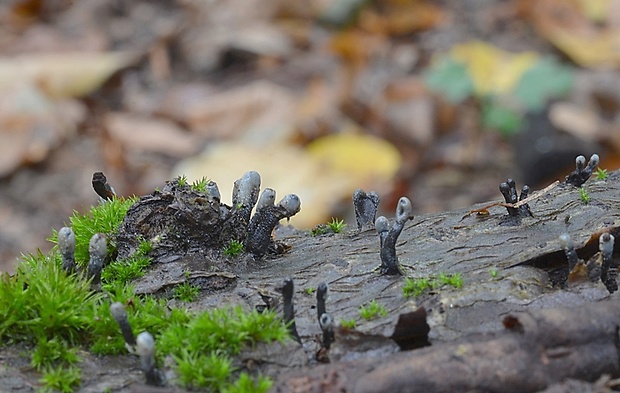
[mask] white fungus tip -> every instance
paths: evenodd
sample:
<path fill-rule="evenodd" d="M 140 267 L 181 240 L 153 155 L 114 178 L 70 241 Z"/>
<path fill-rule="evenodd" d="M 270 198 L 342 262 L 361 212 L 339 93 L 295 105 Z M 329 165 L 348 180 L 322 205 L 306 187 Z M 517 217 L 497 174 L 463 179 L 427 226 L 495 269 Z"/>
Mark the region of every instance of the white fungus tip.
<path fill-rule="evenodd" d="M 125 308 L 123 304 L 119 302 L 115 302 L 110 305 L 110 311 L 113 317 L 117 322 L 122 320 L 123 321 L 127 320 L 127 313 Z"/>
<path fill-rule="evenodd" d="M 207 195 L 208 195 L 215 199 L 221 200 L 221 195 L 219 189 L 217 185 L 214 181 L 209 181 L 206 186 Z"/>
<path fill-rule="evenodd" d="M 334 322 L 332 317 L 328 314 L 327 313 L 323 313 L 320 317 L 319 319 L 319 323 L 322 330 L 326 330 L 333 327 Z"/>
<path fill-rule="evenodd" d="M 256 206 L 256 210 L 259 210 L 265 208 L 265 207 L 274 206 L 276 195 L 276 191 L 271 188 L 268 188 L 264 189 L 260 196 Z"/>
<path fill-rule="evenodd" d="M 590 168 L 594 168 L 598 166 L 600 159 L 598 155 L 599 154 L 593 154 L 590 158 L 588 165 Z"/>
<path fill-rule="evenodd" d="M 155 344 L 153 336 L 150 333 L 145 331 L 139 334 L 136 339 L 136 352 L 139 356 L 148 357 L 153 356 L 155 348 Z"/>
<path fill-rule="evenodd" d="M 575 162 L 577 169 L 581 169 L 585 166 L 586 160 L 586 158 L 582 155 L 580 155 L 576 157 Z"/>
<path fill-rule="evenodd" d="M 69 227 L 62 227 L 58 232 L 58 244 L 61 251 L 63 254 L 67 251 L 74 251 L 76 242 L 74 231 Z"/>
<path fill-rule="evenodd" d="M 380 216 L 376 218 L 375 223 L 375 228 L 379 234 L 380 233 L 385 232 L 389 230 L 389 223 L 388 219 L 384 216 Z"/>
<path fill-rule="evenodd" d="M 107 243 L 105 235 L 101 233 L 97 233 L 91 237 L 89 245 L 89 254 L 96 257 L 103 258 L 107 255 Z"/>
<path fill-rule="evenodd" d="M 573 243 L 571 238 L 569 234 L 568 233 L 564 233 L 560 235 L 559 238 L 561 245 L 564 249 L 568 249 L 573 248 Z"/>
<path fill-rule="evenodd" d="M 408 197 L 401 197 L 398 202 L 396 213 L 396 221 L 400 222 L 404 222 L 408 219 L 413 219 L 413 210 L 411 202 Z"/>
<path fill-rule="evenodd" d="M 599 249 L 602 253 L 606 255 L 610 255 L 613 253 L 614 241 L 614 236 L 608 233 L 603 233 L 599 238 Z"/>
<path fill-rule="evenodd" d="M 289 217 L 294 215 L 299 212 L 301 208 L 301 204 L 300 200 L 298 196 L 294 194 L 287 194 L 277 205 L 284 207 Z"/>

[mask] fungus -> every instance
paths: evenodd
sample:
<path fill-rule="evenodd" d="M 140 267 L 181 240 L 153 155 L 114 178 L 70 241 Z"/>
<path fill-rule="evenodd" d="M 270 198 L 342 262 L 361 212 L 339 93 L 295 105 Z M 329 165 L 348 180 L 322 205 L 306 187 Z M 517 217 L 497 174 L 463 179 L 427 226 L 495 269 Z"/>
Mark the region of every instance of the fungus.
<path fill-rule="evenodd" d="M 328 294 L 328 288 L 327 283 L 323 282 L 319 284 L 316 292 L 317 304 L 317 317 L 320 323 L 321 316 L 326 312 L 326 301 Z"/>
<path fill-rule="evenodd" d="M 281 219 L 291 217 L 300 211 L 301 205 L 298 195 L 288 194 L 275 206 L 266 204 L 260 206 L 262 207 L 256 211 L 247 228 L 247 234 L 245 242 L 245 247 L 247 251 L 257 258 L 262 257 L 267 251 L 271 243 L 271 235 L 273 230 Z"/>
<path fill-rule="evenodd" d="M 379 217 L 375 223 L 377 229 L 382 242 L 380 250 L 381 263 L 380 270 L 382 274 L 393 275 L 401 275 L 403 274 L 399 266 L 395 248 L 397 239 L 402 231 L 407 220 L 413 219 L 412 208 L 410 200 L 406 197 L 401 197 L 397 205 L 396 212 L 395 221 L 391 228 L 390 227 L 386 234 L 384 222 L 385 218 Z"/>
<path fill-rule="evenodd" d="M 234 182 L 232 199 L 233 207 L 236 215 L 247 225 L 250 219 L 251 212 L 257 202 L 260 190 L 261 178 L 259 173 L 255 171 L 250 171 L 245 173 L 242 177 Z"/>
<path fill-rule="evenodd" d="M 262 210 L 263 208 L 272 207 L 274 206 L 276 194 L 275 190 L 271 188 L 268 188 L 264 189 L 260 196 L 256 205 L 256 211 Z"/>
<path fill-rule="evenodd" d="M 112 200 L 116 195 L 114 188 L 108 183 L 105 175 L 101 172 L 95 172 L 92 177 L 92 185 L 95 192 L 104 200 Z"/>
<path fill-rule="evenodd" d="M 295 321 L 295 314 L 293 301 L 294 285 L 292 278 L 286 278 L 283 283 L 281 290 L 283 297 L 283 312 L 284 320 L 288 327 L 290 333 L 297 342 L 301 345 L 301 339 L 297 331 Z"/>
<path fill-rule="evenodd" d="M 379 196 L 373 191 L 367 193 L 360 189 L 356 189 L 353 195 L 353 202 L 355 213 L 358 230 L 364 230 L 362 229 L 372 228 L 372 226 L 375 221 L 376 214 L 380 200 Z"/>
<path fill-rule="evenodd" d="M 126 310 L 123 304 L 119 302 L 115 302 L 110 305 L 110 310 L 111 314 L 118 324 L 121 330 L 126 346 L 127 350 L 131 353 L 135 353 L 136 347 L 136 340 L 133 333 L 131 326 L 129 322 Z"/>
<path fill-rule="evenodd" d="M 90 238 L 89 249 L 90 260 L 88 266 L 88 277 L 92 278 L 91 285 L 94 287 L 98 287 L 100 283 L 101 274 L 107 252 L 107 242 L 104 234 L 100 233 L 97 233 Z"/>
<path fill-rule="evenodd" d="M 581 187 L 590 177 L 599 164 L 599 157 L 597 154 L 593 154 L 587 164 L 585 166 L 585 157 L 581 155 L 577 157 L 575 161 L 576 165 L 576 169 L 571 173 L 567 176 L 565 181 L 567 184 L 571 184 L 577 187 Z"/>
<path fill-rule="evenodd" d="M 529 186 L 525 185 L 523 187 L 520 196 L 517 196 L 516 185 L 515 181 L 513 179 L 509 178 L 506 182 L 502 182 L 499 187 L 500 192 L 501 192 L 505 199 L 506 203 L 514 204 L 527 198 L 530 190 Z M 530 216 L 531 214 L 528 204 L 526 203 L 518 208 L 512 207 L 506 207 L 508 212 L 511 217 L 526 216 Z"/>
<path fill-rule="evenodd" d="M 601 270 L 601 280 L 607 289 L 611 294 L 618 290 L 617 277 L 617 270 L 611 266 L 614 243 L 614 236 L 608 233 L 603 233 L 599 239 L 599 249 L 602 257 Z"/>
<path fill-rule="evenodd" d="M 219 202 L 221 201 L 221 195 L 219 189 L 217 185 L 214 181 L 210 180 L 209 180 L 206 185 L 206 194 L 215 200 Z"/>
<path fill-rule="evenodd" d="M 70 227 L 62 227 L 58 232 L 58 245 L 61 253 L 62 259 L 62 269 L 69 274 L 73 273 L 75 270 L 75 250 L 76 240 L 75 235 L 73 231 Z"/>
<path fill-rule="evenodd" d="M 568 233 L 564 233 L 559 236 L 559 239 L 568 261 L 568 269 L 569 273 L 573 271 L 575 267 L 578 264 L 579 260 L 578 256 L 575 250 L 573 242 Z"/>
<path fill-rule="evenodd" d="M 148 385 L 159 386 L 164 386 L 166 383 L 166 378 L 163 372 L 155 367 L 155 344 L 153 336 L 147 332 L 142 332 L 137 336 L 136 343 L 136 352 L 140 357 L 140 367 L 146 378 L 146 382 Z"/>
<path fill-rule="evenodd" d="M 377 231 L 379 235 L 380 241 L 380 247 L 383 248 L 383 245 L 385 241 L 385 239 L 389 231 L 389 222 L 387 218 L 383 216 L 380 216 L 376 219 L 375 224 L 375 228 Z"/>
<path fill-rule="evenodd" d="M 331 345 L 335 340 L 334 335 L 334 331 L 333 327 L 334 323 L 333 319 L 328 313 L 323 313 L 319 319 L 319 324 L 323 334 L 323 338 L 322 342 L 324 349 L 329 349 Z"/>

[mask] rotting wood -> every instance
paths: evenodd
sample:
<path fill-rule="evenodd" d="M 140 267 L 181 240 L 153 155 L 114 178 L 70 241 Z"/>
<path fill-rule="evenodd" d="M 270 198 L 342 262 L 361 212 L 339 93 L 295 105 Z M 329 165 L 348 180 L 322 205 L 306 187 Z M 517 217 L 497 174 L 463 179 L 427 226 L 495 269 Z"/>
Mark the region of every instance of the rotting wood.
<path fill-rule="evenodd" d="M 619 376 L 620 372 L 620 303 L 616 300 L 607 300 L 578 309 L 558 308 L 511 314 L 505 317 L 506 330 L 497 333 L 466 336 L 453 342 L 440 344 L 414 351 L 402 352 L 380 360 L 365 360 L 318 366 L 314 368 L 281 375 L 273 391 L 281 393 L 336 392 L 368 393 L 385 391 L 393 393 L 417 391 L 429 393 L 474 391 L 489 392 L 536 392 L 567 378 L 595 381 L 603 374 Z"/>

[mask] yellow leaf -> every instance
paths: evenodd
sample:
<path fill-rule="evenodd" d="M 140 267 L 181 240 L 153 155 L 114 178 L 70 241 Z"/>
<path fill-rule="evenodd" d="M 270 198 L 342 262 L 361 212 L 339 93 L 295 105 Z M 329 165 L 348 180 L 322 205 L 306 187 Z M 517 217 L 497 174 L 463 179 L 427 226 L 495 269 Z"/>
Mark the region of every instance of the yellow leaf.
<path fill-rule="evenodd" d="M 583 12 L 588 18 L 594 22 L 599 23 L 605 21 L 609 17 L 609 13 L 612 8 L 612 4 L 611 0 L 577 0 Z"/>
<path fill-rule="evenodd" d="M 524 52 L 516 54 L 504 51 L 489 44 L 479 41 L 473 41 L 466 43 L 454 46 L 451 51 L 451 55 L 454 59 L 463 63 L 467 66 L 470 75 L 477 95 L 488 95 L 495 94 L 500 95 L 508 93 L 513 89 L 523 73 L 533 65 L 539 56 L 533 52 Z"/>
<path fill-rule="evenodd" d="M 326 166 L 326 171 L 341 172 L 358 180 L 360 184 L 371 179 L 389 180 L 397 173 L 401 163 L 401 156 L 397 149 L 387 141 L 373 136 L 346 132 L 343 133 L 325 136 L 312 142 L 307 146 L 307 150 L 310 155 L 321 162 Z"/>

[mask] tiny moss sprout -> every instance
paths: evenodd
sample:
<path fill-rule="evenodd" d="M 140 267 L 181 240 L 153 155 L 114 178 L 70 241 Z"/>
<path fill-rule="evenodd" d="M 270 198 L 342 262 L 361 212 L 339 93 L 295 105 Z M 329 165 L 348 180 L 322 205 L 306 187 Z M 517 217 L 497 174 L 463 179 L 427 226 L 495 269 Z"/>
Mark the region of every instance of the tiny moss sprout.
<path fill-rule="evenodd" d="M 311 296 L 315 293 L 316 289 L 317 288 L 310 287 L 306 287 L 308 288 L 304 288 L 306 289 L 304 290 L 307 295 Z"/>
<path fill-rule="evenodd" d="M 599 167 L 596 172 L 597 180 L 605 180 L 607 179 L 609 175 L 607 169 L 604 169 Z"/>
<path fill-rule="evenodd" d="M 356 326 L 356 321 L 354 318 L 350 318 L 350 319 L 341 320 L 340 323 L 341 326 L 348 329 L 354 329 Z"/>
<path fill-rule="evenodd" d="M 369 320 L 381 317 L 387 317 L 387 311 L 384 306 L 379 303 L 374 299 L 366 305 L 362 305 L 359 310 L 360 315 L 364 320 Z"/>
<path fill-rule="evenodd" d="M 335 233 L 339 233 L 348 225 L 344 223 L 344 220 L 339 220 L 335 218 L 332 218 L 332 221 L 327 224 L 331 231 Z"/>
<path fill-rule="evenodd" d="M 581 199 L 586 205 L 590 203 L 591 198 L 587 191 L 583 188 L 580 188 L 579 190 Z"/>
<path fill-rule="evenodd" d="M 210 179 L 206 177 L 202 177 L 202 178 L 195 181 L 190 185 L 191 188 L 196 191 L 205 193 L 208 191 L 207 187 L 209 183 Z"/>
<path fill-rule="evenodd" d="M 39 391 L 44 392 L 55 392 L 68 393 L 73 392 L 76 387 L 79 386 L 81 379 L 81 370 L 75 366 L 71 366 L 67 367 L 51 367 L 44 370 L 42 378 L 39 381 L 45 386 Z"/>
<path fill-rule="evenodd" d="M 414 278 L 406 277 L 404 286 L 402 288 L 404 297 L 418 297 L 428 290 L 440 288 L 445 285 L 454 287 L 458 289 L 462 287 L 463 283 L 463 279 L 460 273 L 448 274 L 441 272 L 437 277 L 433 278 L 424 277 L 422 278 Z M 492 277 L 496 277 L 493 274 L 497 275 L 497 270 L 493 269 L 489 271 Z"/>
<path fill-rule="evenodd" d="M 187 283 L 189 282 L 185 282 L 176 286 L 174 289 L 173 296 L 174 298 L 184 302 L 192 302 L 198 298 L 200 289 L 198 286 Z"/>
<path fill-rule="evenodd" d="M 244 247 L 243 243 L 237 240 L 234 239 L 229 242 L 228 246 L 224 249 L 224 254 L 230 257 L 235 257 L 239 255 L 244 249 Z"/>
<path fill-rule="evenodd" d="M 328 231 L 327 226 L 322 224 L 319 224 L 310 230 L 310 235 L 313 237 L 326 234 Z"/>
<path fill-rule="evenodd" d="M 186 175 L 179 175 L 177 179 L 177 184 L 181 187 L 185 186 L 189 183 L 188 182 Z"/>
<path fill-rule="evenodd" d="M 489 271 L 489 273 L 492 278 L 496 278 L 498 274 L 498 270 L 497 269 L 491 268 Z"/>

